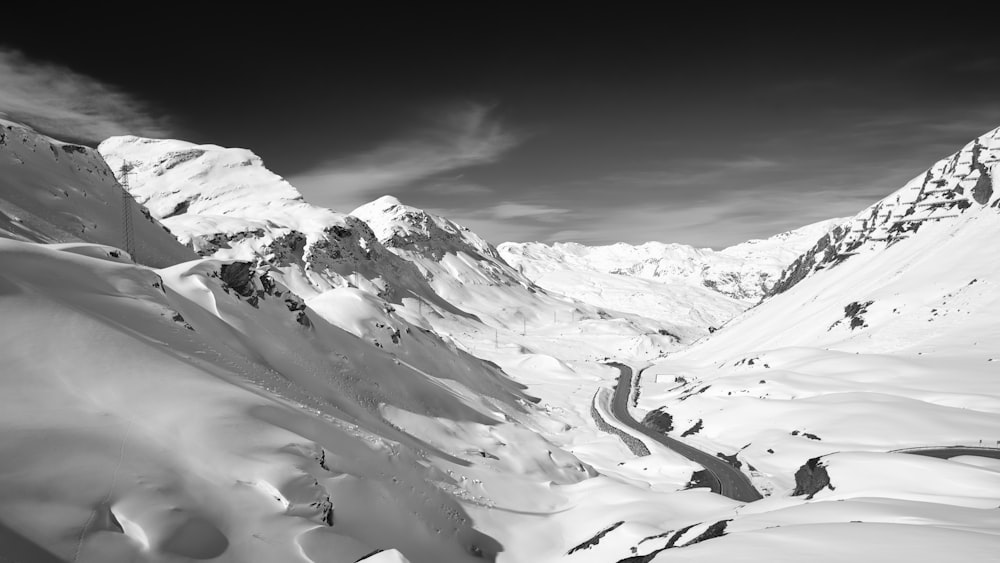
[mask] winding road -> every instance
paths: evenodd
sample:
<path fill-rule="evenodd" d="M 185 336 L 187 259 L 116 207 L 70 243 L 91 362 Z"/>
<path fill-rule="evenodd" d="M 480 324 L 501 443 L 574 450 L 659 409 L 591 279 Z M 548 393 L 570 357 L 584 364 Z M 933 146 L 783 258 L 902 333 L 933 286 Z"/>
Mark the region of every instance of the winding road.
<path fill-rule="evenodd" d="M 613 396 L 611 413 L 620 423 L 658 442 L 690 460 L 703 466 L 713 481 L 710 485 L 712 491 L 738 501 L 751 502 L 762 498 L 761 494 L 755 489 L 745 474 L 722 459 L 695 448 L 681 441 L 657 432 L 638 423 L 628 412 L 628 401 L 632 385 L 632 368 L 622 363 L 613 362 L 606 364 L 617 369 L 621 372 Z M 979 456 L 1000 459 L 1000 448 L 951 446 L 953 447 L 932 447 L 898 450 L 894 453 L 902 453 L 934 457 L 945 459 L 963 455 Z"/>
<path fill-rule="evenodd" d="M 685 443 L 652 430 L 640 424 L 632 418 L 628 411 L 628 399 L 631 390 L 632 370 L 629 366 L 614 362 L 606 365 L 617 368 L 620 372 L 612 403 L 612 413 L 618 421 L 632 429 L 660 443 L 688 459 L 703 466 L 715 481 L 711 486 L 712 491 L 735 500 L 745 502 L 760 500 L 763 496 L 755 489 L 746 475 L 723 460 L 693 447 Z"/>

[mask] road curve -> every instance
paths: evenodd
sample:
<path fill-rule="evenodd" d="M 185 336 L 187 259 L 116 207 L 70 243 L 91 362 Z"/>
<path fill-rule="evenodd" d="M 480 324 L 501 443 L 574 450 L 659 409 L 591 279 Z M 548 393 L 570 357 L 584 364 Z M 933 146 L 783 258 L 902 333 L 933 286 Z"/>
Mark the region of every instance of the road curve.
<path fill-rule="evenodd" d="M 713 491 L 738 501 L 749 502 L 758 500 L 763 497 L 753 486 L 746 475 L 723 460 L 680 441 L 654 431 L 640 424 L 632 418 L 628 411 L 628 398 L 631 390 L 632 370 L 629 366 L 615 362 L 606 365 L 617 368 L 620 372 L 611 407 L 611 413 L 619 422 L 673 450 L 688 459 L 703 466 L 717 481 L 717 486 L 712 487 Z"/>

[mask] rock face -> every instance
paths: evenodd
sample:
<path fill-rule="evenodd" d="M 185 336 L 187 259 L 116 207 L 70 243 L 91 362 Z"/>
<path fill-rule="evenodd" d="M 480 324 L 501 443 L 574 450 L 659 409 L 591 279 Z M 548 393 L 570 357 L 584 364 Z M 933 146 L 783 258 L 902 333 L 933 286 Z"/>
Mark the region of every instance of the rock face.
<path fill-rule="evenodd" d="M 673 424 L 672 417 L 663 407 L 646 413 L 641 422 L 642 425 L 661 433 L 666 434 L 673 430 Z"/>
<path fill-rule="evenodd" d="M 795 472 L 796 487 L 792 495 L 795 496 L 808 495 L 806 499 L 812 499 L 814 495 L 823 489 L 829 487 L 832 491 L 834 488 L 830 482 L 830 478 L 826 468 L 820 462 L 820 458 L 816 457 L 809 460 Z"/>
<path fill-rule="evenodd" d="M 780 278 L 766 294 L 770 296 L 784 292 L 815 272 L 834 267 L 858 253 L 880 252 L 916 235 L 927 224 L 952 223 L 960 224 L 984 212 L 994 212 L 1000 205 L 993 188 L 997 175 L 997 165 L 1000 160 L 1000 128 L 991 131 L 974 140 L 952 155 L 939 161 L 926 171 L 914 178 L 899 190 L 868 208 L 823 236 L 807 251 L 782 272 Z"/>

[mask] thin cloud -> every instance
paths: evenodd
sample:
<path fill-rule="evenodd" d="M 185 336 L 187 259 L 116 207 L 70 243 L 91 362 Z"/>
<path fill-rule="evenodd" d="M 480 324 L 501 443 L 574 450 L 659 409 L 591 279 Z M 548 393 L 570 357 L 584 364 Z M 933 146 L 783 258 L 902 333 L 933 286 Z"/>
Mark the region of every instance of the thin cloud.
<path fill-rule="evenodd" d="M 152 116 L 144 105 L 128 93 L 62 66 L 31 60 L 20 52 L 0 48 L 0 112 L 13 120 L 25 123 L 42 132 L 58 138 L 95 144 L 111 136 L 129 134 L 151 137 L 170 137 L 170 128 L 165 119 Z"/>
<path fill-rule="evenodd" d="M 496 219 L 510 219 L 528 217 L 543 221 L 547 219 L 551 219 L 553 215 L 561 215 L 571 211 L 567 209 L 535 204 L 527 204 L 512 202 L 502 202 L 491 207 L 486 210 L 486 214 Z"/>
<path fill-rule="evenodd" d="M 367 201 L 373 194 L 391 192 L 442 173 L 497 161 L 504 153 L 521 142 L 522 137 L 503 126 L 494 115 L 490 106 L 468 103 L 438 116 L 433 125 L 416 132 L 406 139 L 392 141 L 364 154 L 331 161 L 314 170 L 290 178 L 291 183 L 313 194 L 315 200 L 344 207 Z"/>
<path fill-rule="evenodd" d="M 426 183 L 419 186 L 419 191 L 428 194 L 439 196 L 457 196 L 482 195 L 491 193 L 493 190 L 487 187 L 477 183 L 464 181 L 460 177 L 456 178 L 448 178 Z"/>

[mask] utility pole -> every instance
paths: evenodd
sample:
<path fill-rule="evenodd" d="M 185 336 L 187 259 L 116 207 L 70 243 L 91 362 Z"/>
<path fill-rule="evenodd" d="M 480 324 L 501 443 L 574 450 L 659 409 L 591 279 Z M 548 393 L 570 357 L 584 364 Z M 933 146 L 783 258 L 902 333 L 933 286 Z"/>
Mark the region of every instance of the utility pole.
<path fill-rule="evenodd" d="M 127 161 L 123 161 L 119 170 L 120 186 L 122 189 L 122 204 L 121 208 L 122 216 L 123 242 L 123 248 L 131 257 L 133 262 L 137 262 L 134 234 L 134 230 L 132 214 L 132 203 L 134 199 L 129 190 L 129 176 L 135 173 L 131 170 L 135 167 Z"/>

